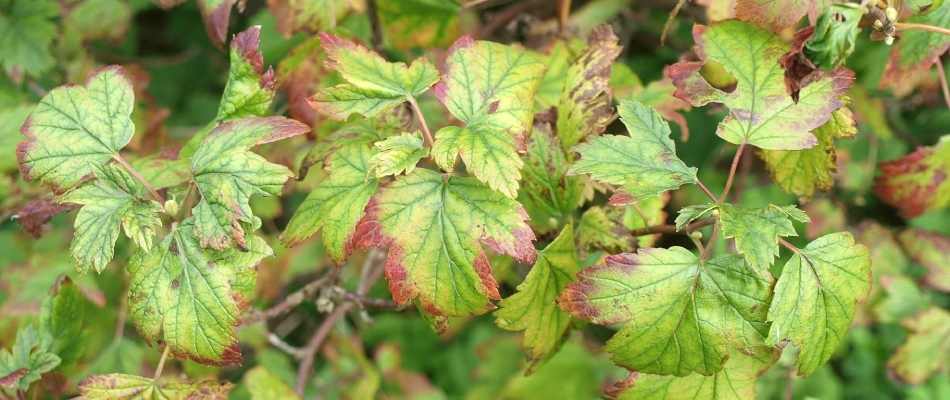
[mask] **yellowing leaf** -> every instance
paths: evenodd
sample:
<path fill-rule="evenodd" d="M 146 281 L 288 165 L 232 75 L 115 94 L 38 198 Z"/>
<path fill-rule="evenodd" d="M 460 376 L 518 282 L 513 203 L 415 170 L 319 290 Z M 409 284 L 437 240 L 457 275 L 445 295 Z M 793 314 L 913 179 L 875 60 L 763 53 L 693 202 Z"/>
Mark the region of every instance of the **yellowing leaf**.
<path fill-rule="evenodd" d="M 286 245 L 293 246 L 314 234 L 319 230 L 323 230 L 323 243 L 331 259 L 340 266 L 352 251 L 351 239 L 358 223 L 364 214 L 364 209 L 376 190 L 378 182 L 371 173 L 369 162 L 373 153 L 368 145 L 355 145 L 342 148 L 331 156 L 328 166 L 329 176 L 314 189 L 295 212 L 283 234 L 282 239 Z"/>
<path fill-rule="evenodd" d="M 395 301 L 400 305 L 417 297 L 422 310 L 435 317 L 440 329 L 445 317 L 484 313 L 494 308 L 489 299 L 500 299 L 482 243 L 486 244 L 498 253 L 505 253 L 526 264 L 533 264 L 536 256 L 532 241 L 536 238 L 525 222 L 527 216 L 519 204 L 471 178 L 445 177 L 431 170 L 417 169 L 413 173 L 400 177 L 372 198 L 354 236 L 355 247 L 364 248 L 390 246 L 386 267 L 386 277 L 390 280 L 389 287 Z"/>
<path fill-rule="evenodd" d="M 49 50 L 51 44 L 57 33 L 56 25 L 52 19 L 58 16 L 58 8 L 55 2 L 47 0 L 8 0 L 0 4 L 0 46 L 3 50 L 0 54 L 0 63 L 6 73 L 16 82 L 22 81 L 23 75 L 37 77 L 53 65 L 53 60 Z"/>
<path fill-rule="evenodd" d="M 55 190 L 65 190 L 75 185 L 85 176 L 93 172 L 93 165 L 101 164 L 118 154 L 120 149 L 129 143 L 134 132 L 134 127 L 130 117 L 133 107 L 133 92 L 131 82 L 125 77 L 123 67 L 109 66 L 91 73 L 87 78 L 85 87 L 77 86 L 61 86 L 50 91 L 36 107 L 21 129 L 27 139 L 17 147 L 17 155 L 21 173 L 26 180 L 38 180 L 42 183 L 52 185 Z"/>
<path fill-rule="evenodd" d="M 928 310 L 905 319 L 902 323 L 910 332 L 905 343 L 901 345 L 887 362 L 887 366 L 901 381 L 914 385 L 919 385 L 925 382 L 935 373 L 945 373 L 950 370 L 950 313 L 938 307 L 933 307 Z"/>
<path fill-rule="evenodd" d="M 950 49 L 950 36 L 941 33 L 931 32 L 924 30 L 907 30 L 901 32 L 900 39 L 891 51 L 889 59 L 879 83 L 880 88 L 892 88 L 896 96 L 902 97 L 910 93 L 932 68 L 935 62 Z M 934 1 L 931 7 L 927 12 L 911 16 L 906 22 L 939 27 L 950 27 L 950 3 Z"/>
<path fill-rule="evenodd" d="M 388 175 L 398 175 L 404 171 L 406 174 L 411 173 L 420 159 L 428 156 L 429 152 L 429 148 L 423 146 L 423 140 L 421 132 L 417 131 L 413 133 L 405 133 L 401 135 L 390 137 L 375 143 L 380 152 L 372 156 L 368 162 L 371 172 L 375 172 L 376 178 L 381 178 Z"/>
<path fill-rule="evenodd" d="M 447 46 L 460 35 L 459 13 L 462 7 L 457 0 L 402 0 L 398 1 L 387 1 L 377 2 L 379 17 L 388 38 L 397 49 L 409 49 L 415 47 L 440 47 Z"/>
<path fill-rule="evenodd" d="M 262 365 L 259 365 L 246 372 L 243 378 L 244 383 L 247 387 L 252 400 L 271 400 L 286 399 L 288 400 L 299 399 L 299 396 L 278 377 L 271 373 Z"/>
<path fill-rule="evenodd" d="M 918 148 L 914 153 L 899 159 L 879 164 L 881 174 L 875 178 L 874 193 L 885 202 L 899 209 L 905 218 L 913 218 L 933 210 L 950 206 L 950 180 L 946 179 L 950 168 L 950 135 L 942 137 L 935 146 Z"/>
<path fill-rule="evenodd" d="M 194 218 L 189 218 L 176 227 L 151 251 L 136 250 L 129 262 L 131 281 L 129 291 L 129 314 L 140 335 L 150 344 L 162 338 L 174 357 L 192 360 L 203 364 L 223 366 L 240 364 L 242 359 L 234 327 L 240 323 L 240 315 L 249 300 L 236 290 L 232 282 L 236 277 L 256 274 L 255 267 L 264 257 L 274 254 L 262 238 L 251 236 L 246 242 L 247 251 L 202 249 L 194 231 Z"/>
<path fill-rule="evenodd" d="M 830 120 L 832 112 L 843 106 L 838 97 L 847 92 L 854 78 L 854 72 L 843 68 L 830 72 L 819 72 L 815 82 L 801 90 L 797 105 L 786 92 L 783 69 L 777 66 L 778 58 L 790 48 L 779 37 L 751 24 L 735 21 L 724 21 L 710 27 L 695 25 L 693 32 L 701 61 L 676 63 L 668 71 L 677 89 L 674 95 L 697 107 L 712 102 L 724 103 L 731 112 L 719 125 L 716 134 L 734 145 L 744 143 L 771 150 L 796 150 L 814 147 L 818 140 L 810 132 Z M 730 93 L 714 87 L 699 73 L 708 60 L 717 63 L 737 80 L 735 89 Z"/>
<path fill-rule="evenodd" d="M 773 264 L 774 258 L 779 255 L 778 244 L 778 237 L 783 236 L 798 236 L 789 218 L 804 222 L 810 221 L 806 214 L 794 206 L 781 207 L 772 205 L 761 208 L 755 208 L 735 207 L 729 204 L 723 204 L 718 207 L 720 211 L 720 218 L 723 234 L 726 238 L 735 238 L 737 251 L 742 254 L 748 263 L 766 269 Z"/>
<path fill-rule="evenodd" d="M 605 129 L 613 114 L 610 89 L 608 85 L 611 75 L 611 65 L 623 48 L 618 45 L 618 39 L 614 34 L 610 25 L 604 24 L 595 28 L 590 35 L 589 43 L 568 68 L 557 109 L 557 133 L 566 151 L 589 135 L 599 135 Z"/>
<path fill-rule="evenodd" d="M 609 209 L 599 206 L 593 206 L 586 210 L 579 221 L 577 233 L 579 250 L 581 257 L 586 258 L 589 250 L 603 250 L 610 254 L 614 254 L 635 251 L 638 247 L 638 241 L 622 223 L 620 219 L 624 209 L 613 207 Z"/>
<path fill-rule="evenodd" d="M 310 105 L 320 113 L 336 120 L 346 120 L 353 112 L 368 117 L 373 117 L 406 101 L 412 100 L 426 91 L 438 80 L 438 73 L 433 65 L 425 58 L 418 58 L 409 67 L 404 63 L 390 63 L 374 52 L 358 44 L 327 33 L 320 33 L 320 40 L 330 60 L 326 64 L 341 73 L 348 83 L 321 90 L 309 99 Z"/>
<path fill-rule="evenodd" d="M 149 400 L 172 399 L 202 399 L 206 400 L 226 398 L 234 385 L 230 383 L 208 379 L 193 381 L 177 381 L 166 379 L 155 381 L 151 378 L 124 374 L 115 373 L 104 375 L 91 375 L 79 383 L 77 388 L 80 394 L 77 400 Z"/>
<path fill-rule="evenodd" d="M 818 366 L 827 361 L 840 343 L 854 316 L 857 302 L 865 302 L 871 288 L 870 261 L 868 248 L 862 245 L 856 245 L 851 233 L 843 232 L 822 236 L 808 244 L 800 253 L 794 254 L 784 267 L 775 289 L 775 295 L 768 312 L 768 318 L 772 323 L 766 344 L 775 345 L 782 340 L 789 339 L 801 348 L 797 362 L 800 376 L 811 374 Z"/>
<path fill-rule="evenodd" d="M 567 224 L 559 236 L 544 249 L 538 253 L 537 261 L 528 274 L 523 283 L 518 286 L 517 292 L 499 303 L 500 309 L 494 313 L 497 325 L 504 330 L 525 330 L 523 344 L 527 359 L 532 365 L 529 370 L 536 368 L 542 360 L 552 353 L 558 350 L 569 332 L 569 328 L 572 320 L 571 316 L 557 307 L 555 300 L 559 292 L 570 283 L 576 281 L 575 273 L 581 268 L 574 242 L 574 232 L 571 224 Z"/>
<path fill-rule="evenodd" d="M 360 13 L 365 11 L 364 0 L 267 0 L 267 7 L 277 20 L 276 28 L 286 39 L 290 39 L 294 33 L 301 32 L 315 33 L 328 30 L 334 26 L 348 15 L 355 12 Z"/>
<path fill-rule="evenodd" d="M 621 366 L 644 373 L 681 376 L 697 373 L 708 375 L 721 371 L 732 347 L 751 355 L 762 342 L 768 329 L 766 322 L 767 305 L 771 302 L 774 279 L 766 269 L 746 266 L 739 255 L 724 255 L 709 261 L 703 261 L 682 246 L 668 249 L 644 248 L 635 253 L 627 253 L 608 257 L 606 265 L 586 268 L 578 273 L 578 281 L 567 286 L 558 298 L 560 307 L 574 316 L 601 325 L 625 324 L 604 347 L 612 356 L 612 360 Z"/>
<path fill-rule="evenodd" d="M 64 24 L 76 30 L 84 41 L 92 41 L 104 39 L 114 42 L 120 42 L 126 35 L 132 15 L 132 11 L 128 2 L 117 0 L 83 0 L 70 9 L 65 18 Z"/>
<path fill-rule="evenodd" d="M 544 75 L 545 67 L 541 59 L 535 55 L 496 43 L 473 40 L 471 36 L 463 36 L 449 50 L 441 70 L 441 80 L 434 88 L 436 96 L 456 118 L 465 123 L 465 127 L 446 127 L 436 133 L 433 156 L 442 169 L 451 171 L 458 153 L 470 172 L 481 181 L 511 198 L 516 197 L 523 163 L 517 153 L 524 150 L 533 120 L 533 99 Z"/>
<path fill-rule="evenodd" d="M 670 132 L 668 124 L 662 120 L 656 111 L 636 101 L 622 101 L 618 108 L 622 121 L 627 128 L 629 136 L 614 135 L 589 137 L 588 141 L 573 148 L 582 156 L 570 170 L 571 174 L 588 173 L 594 180 L 618 186 L 617 191 L 610 200 L 612 205 L 620 205 L 638 202 L 668 190 L 676 189 L 684 184 L 696 182 L 696 168 L 687 167 L 675 154 L 675 145 L 669 136 Z"/>
<path fill-rule="evenodd" d="M 760 26 L 768 27 L 776 31 L 793 26 L 797 23 L 807 14 L 811 22 L 815 22 L 820 12 L 836 0 L 737 0 L 735 7 L 736 16 L 741 20 L 754 23 Z"/>
<path fill-rule="evenodd" d="M 114 256 L 114 248 L 121 226 L 127 236 L 139 247 L 147 251 L 151 246 L 156 227 L 161 225 L 161 219 L 156 215 L 163 210 L 161 205 L 152 200 L 143 200 L 134 196 L 136 183 L 128 173 L 116 164 L 109 164 L 103 167 L 92 164 L 96 179 L 88 181 L 63 195 L 59 201 L 82 205 L 75 221 L 75 235 L 70 250 L 77 263 L 77 269 L 84 274 L 91 269 L 101 273 Z"/>
<path fill-rule="evenodd" d="M 927 272 L 921 279 L 921 284 L 944 292 L 950 292 L 950 264 L 946 263 L 950 248 L 950 238 L 936 233 L 914 228 L 904 230 L 898 235 L 898 239 L 905 252 L 917 264 L 925 268 Z"/>
<path fill-rule="evenodd" d="M 284 166 L 271 163 L 262 157 L 249 151 L 250 147 L 272 142 L 305 133 L 310 129 L 299 122 L 281 117 L 266 118 L 250 117 L 241 120 L 223 123 L 209 133 L 192 158 L 191 169 L 202 198 L 193 211 L 196 219 L 195 232 L 203 247 L 210 246 L 218 250 L 234 246 L 245 250 L 245 227 L 241 224 L 252 224 L 253 218 L 249 202 L 251 195 L 279 196 L 285 181 L 294 174 Z"/>

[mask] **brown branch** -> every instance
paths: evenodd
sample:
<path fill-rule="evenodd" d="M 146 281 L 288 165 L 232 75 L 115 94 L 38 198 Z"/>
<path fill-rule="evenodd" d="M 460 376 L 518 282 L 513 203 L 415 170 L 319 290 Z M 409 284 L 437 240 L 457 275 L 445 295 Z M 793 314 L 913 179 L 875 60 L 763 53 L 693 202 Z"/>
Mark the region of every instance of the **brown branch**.
<path fill-rule="evenodd" d="M 384 49 L 383 44 L 383 37 L 382 26 L 379 19 L 375 0 L 366 0 L 366 14 L 369 19 L 371 27 L 371 40 L 374 50 L 381 53 Z M 331 21 L 336 19 L 331 17 Z M 383 0 L 387 2 L 391 0 Z M 333 5 L 333 2 L 329 3 Z"/>
<path fill-rule="evenodd" d="M 270 308 L 250 315 L 243 320 L 240 326 L 244 327 L 256 324 L 281 315 L 300 305 L 305 301 L 314 297 L 320 290 L 331 286 L 339 275 L 339 269 L 333 268 L 328 271 L 324 276 L 317 280 L 309 283 L 300 289 L 285 298 L 284 300 Z"/>
<path fill-rule="evenodd" d="M 675 224 L 660 225 L 656 226 L 642 228 L 631 231 L 632 236 L 639 236 L 657 233 L 662 234 L 687 234 L 713 224 L 717 221 L 717 217 L 709 217 L 702 220 L 696 221 L 686 226 L 681 230 L 677 230 Z"/>
<path fill-rule="evenodd" d="M 737 169 L 738 164 L 744 149 L 746 145 L 746 141 L 744 138 L 742 142 L 739 146 L 732 162 L 730 170 L 724 190 L 722 195 L 716 203 L 723 203 L 726 199 L 732 186 Z"/>
<path fill-rule="evenodd" d="M 944 68 L 942 64 L 942 60 L 938 56 L 935 63 L 937 67 L 939 75 L 939 81 L 941 85 L 942 92 L 945 103 L 950 109 L 950 86 L 948 83 Z"/>
<path fill-rule="evenodd" d="M 403 307 L 391 300 L 368 297 L 367 296 L 352 292 L 344 292 L 341 297 L 347 301 L 354 303 L 359 306 L 363 307 L 390 310 L 397 310 Z"/>
<path fill-rule="evenodd" d="M 112 158 L 123 167 L 138 180 L 161 205 L 164 206 L 165 200 L 149 183 L 118 154 L 114 154 Z"/>
<path fill-rule="evenodd" d="M 408 101 L 412 109 L 419 121 L 421 125 L 424 136 L 424 146 L 428 147 L 432 147 L 434 143 L 434 139 L 431 132 L 428 127 L 424 117 L 419 106 L 416 101 L 412 96 L 407 96 Z"/>
<path fill-rule="evenodd" d="M 781 245 L 794 252 L 795 253 L 801 253 L 801 249 L 800 249 L 786 241 L 780 237 L 777 237 L 778 241 Z"/>
<path fill-rule="evenodd" d="M 924 24 L 908 23 L 894 23 L 893 25 L 898 31 L 913 30 L 921 30 L 936 33 L 947 35 L 950 35 L 950 29 L 931 25 Z"/>

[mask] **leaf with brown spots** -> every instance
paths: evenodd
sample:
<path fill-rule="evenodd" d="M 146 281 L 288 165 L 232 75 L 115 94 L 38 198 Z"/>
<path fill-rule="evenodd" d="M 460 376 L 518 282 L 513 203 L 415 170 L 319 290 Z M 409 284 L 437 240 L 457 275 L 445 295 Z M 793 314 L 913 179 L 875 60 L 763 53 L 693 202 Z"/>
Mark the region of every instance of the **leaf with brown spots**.
<path fill-rule="evenodd" d="M 209 379 L 204 379 L 193 381 L 187 380 L 177 381 L 166 378 L 156 382 L 152 378 L 116 373 L 104 375 L 91 375 L 79 383 L 77 388 L 80 395 L 76 400 L 129 400 L 174 399 L 211 400 L 227 398 L 230 390 L 235 386 L 231 383 Z"/>
<path fill-rule="evenodd" d="M 591 135 L 598 135 L 604 131 L 613 114 L 611 103 L 611 90 L 608 85 L 611 75 L 611 66 L 623 48 L 618 43 L 618 38 L 614 34 L 610 25 L 604 24 L 597 27 L 591 32 L 588 45 L 571 64 L 567 71 L 557 110 L 556 130 L 565 151 L 569 150 L 572 146 Z"/>

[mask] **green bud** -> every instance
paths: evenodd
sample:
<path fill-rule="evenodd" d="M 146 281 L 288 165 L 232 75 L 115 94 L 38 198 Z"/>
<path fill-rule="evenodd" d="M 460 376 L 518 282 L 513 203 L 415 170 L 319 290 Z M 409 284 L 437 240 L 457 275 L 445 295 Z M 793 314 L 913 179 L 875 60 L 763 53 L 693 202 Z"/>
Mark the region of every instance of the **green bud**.
<path fill-rule="evenodd" d="M 895 23 L 897 20 L 899 16 L 898 12 L 895 8 L 891 7 L 889 7 L 885 9 L 885 15 L 887 19 L 887 21 L 891 23 Z"/>
<path fill-rule="evenodd" d="M 693 239 L 699 240 L 703 238 L 702 232 L 698 231 L 693 231 L 688 234 L 689 237 Z"/>
<path fill-rule="evenodd" d="M 180 210 L 179 205 L 176 201 L 172 199 L 169 199 L 165 201 L 164 208 L 167 214 L 173 216 L 178 214 L 179 210 Z"/>
<path fill-rule="evenodd" d="M 874 29 L 877 30 L 882 30 L 883 28 L 883 22 L 880 20 L 875 20 L 873 24 Z"/>

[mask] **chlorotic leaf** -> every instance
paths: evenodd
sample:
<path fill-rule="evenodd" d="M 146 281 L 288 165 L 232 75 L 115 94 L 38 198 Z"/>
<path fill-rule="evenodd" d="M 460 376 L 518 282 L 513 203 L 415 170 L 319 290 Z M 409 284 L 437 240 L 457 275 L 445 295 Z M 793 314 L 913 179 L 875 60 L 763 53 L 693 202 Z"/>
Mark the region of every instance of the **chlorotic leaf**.
<path fill-rule="evenodd" d="M 840 343 L 854 316 L 857 302 L 865 302 L 871 287 L 869 248 L 856 243 L 851 233 L 843 232 L 822 236 L 808 244 L 800 253 L 794 254 L 784 267 L 775 288 L 775 294 L 768 313 L 768 318 L 772 323 L 765 344 L 774 346 L 784 339 L 789 339 L 801 348 L 797 362 L 800 375 L 809 375 L 820 365 L 829 359 L 836 348 Z"/>
<path fill-rule="evenodd" d="M 527 143 L 527 152 L 524 157 L 523 177 L 520 183 L 522 187 L 519 193 L 518 201 L 524 205 L 531 218 L 529 222 L 536 233 L 541 234 L 556 230 L 562 221 L 569 216 L 583 201 L 585 190 L 585 181 L 583 176 L 566 176 L 570 164 L 558 138 L 552 134 L 548 123 L 540 124 L 536 120 L 533 132 Z"/>
<path fill-rule="evenodd" d="M 177 381 L 166 379 L 155 381 L 151 378 L 125 374 L 114 373 L 105 375 L 91 375 L 79 383 L 77 388 L 80 395 L 76 400 L 139 400 L 162 399 L 212 399 L 227 398 L 230 391 L 235 385 L 227 382 L 205 379 L 194 381 Z"/>
<path fill-rule="evenodd" d="M 221 48 L 226 40 L 229 22 L 232 8 L 240 0 L 196 0 L 205 26 L 206 31 L 211 41 L 216 47 Z"/>
<path fill-rule="evenodd" d="M 130 141 L 134 132 L 134 127 L 130 116 L 134 105 L 132 84 L 124 74 L 124 68 L 110 65 L 88 75 L 85 86 L 61 86 L 50 91 L 36 107 L 20 130 L 28 138 L 16 148 L 20 170 L 25 179 L 52 185 L 55 190 L 64 190 L 73 186 L 93 171 L 93 165 L 101 164 L 113 157 Z"/>
<path fill-rule="evenodd" d="M 83 326 L 85 311 L 85 299 L 76 286 L 67 275 L 57 280 L 41 306 L 39 329 L 43 344 L 42 347 L 59 356 L 63 363 L 69 363 L 81 357 L 85 349 Z"/>
<path fill-rule="evenodd" d="M 578 248 L 581 257 L 586 258 L 589 250 L 602 250 L 612 254 L 635 251 L 638 247 L 638 241 L 623 224 L 618 215 L 617 210 L 622 213 L 622 209 L 614 207 L 609 209 L 599 206 L 594 206 L 587 209 L 582 216 L 578 224 L 577 235 Z"/>
<path fill-rule="evenodd" d="M 890 54 L 889 61 L 885 67 L 879 83 L 880 88 L 890 88 L 894 90 L 894 94 L 899 97 L 909 94 L 938 60 L 940 56 L 946 53 L 950 47 L 950 36 L 940 33 L 931 32 L 923 30 L 907 30 L 901 32 L 900 40 L 896 42 Z M 905 23 L 919 24 L 941 27 L 950 26 L 950 3 L 934 1 L 930 10 L 924 13 L 911 16 Z"/>
<path fill-rule="evenodd" d="M 571 224 L 567 224 L 554 241 L 537 253 L 537 261 L 523 282 L 517 287 L 517 292 L 499 303 L 500 309 L 494 313 L 497 325 L 504 330 L 525 330 L 523 343 L 528 361 L 532 363 L 532 370 L 540 362 L 558 349 L 567 336 L 572 319 L 571 316 L 557 307 L 555 300 L 559 292 L 570 283 L 576 281 L 575 273 L 581 268 L 574 242 L 574 232 Z"/>
<path fill-rule="evenodd" d="M 874 193 L 885 202 L 899 209 L 905 218 L 912 218 L 937 209 L 950 206 L 950 180 L 946 179 L 950 166 L 950 135 L 942 137 L 936 145 L 931 147 L 921 147 L 911 154 L 899 159 L 879 164 L 881 174 L 875 178 Z"/>
<path fill-rule="evenodd" d="M 310 128 L 296 121 L 280 117 L 250 117 L 236 121 L 223 123 L 210 132 L 192 158 L 191 169 L 202 198 L 193 211 L 196 219 L 195 234 L 199 237 L 202 247 L 210 246 L 218 250 L 234 246 L 245 250 L 245 228 L 242 223 L 249 224 L 254 220 L 249 202 L 251 195 L 279 196 L 285 181 L 293 175 L 289 169 L 281 165 L 271 163 L 262 157 L 249 151 L 249 147 L 272 142 L 308 132 Z"/>
<path fill-rule="evenodd" d="M 379 178 L 390 175 L 398 175 L 403 172 L 407 173 L 411 173 L 420 159 L 428 156 L 429 152 L 429 148 L 423 146 L 423 140 L 421 132 L 417 131 L 412 133 L 405 133 L 401 135 L 390 137 L 374 144 L 381 151 L 372 156 L 368 162 L 371 171 Z"/>
<path fill-rule="evenodd" d="M 558 305 L 573 316 L 602 325 L 625 324 L 608 342 L 605 348 L 612 356 L 612 360 L 623 367 L 643 373 L 682 376 L 694 373 L 709 375 L 722 370 L 731 348 L 750 354 L 764 341 L 768 326 L 766 322 L 767 305 L 771 302 L 774 279 L 766 269 L 746 266 L 739 255 L 725 255 L 705 262 L 683 247 L 666 248 L 642 248 L 636 253 L 627 253 L 608 257 L 606 264 L 583 269 L 578 274 L 578 281 L 567 286 L 558 298 Z"/>
<path fill-rule="evenodd" d="M 733 348 L 723 369 L 709 376 L 694 374 L 684 377 L 654 375 L 632 372 L 626 380 L 616 383 L 614 389 L 607 393 L 617 400 L 741 400 L 756 398 L 756 379 L 778 360 L 780 353 L 771 348 L 762 346 L 755 349 L 755 355 L 746 355 Z"/>
<path fill-rule="evenodd" d="M 312 96 L 309 100 L 311 106 L 320 113 L 336 120 L 346 120 L 353 112 L 368 117 L 373 117 L 402 103 L 411 100 L 425 92 L 438 81 L 438 73 L 433 65 L 425 58 L 419 58 L 408 66 L 404 63 L 391 63 L 384 60 L 381 56 L 359 44 L 328 33 L 321 33 L 319 37 L 329 59 L 327 65 L 341 73 L 348 83 L 324 89 Z"/>
<path fill-rule="evenodd" d="M 910 332 L 905 342 L 894 353 L 887 363 L 888 368 L 903 382 L 914 385 L 921 385 L 935 373 L 945 373 L 950 370 L 950 313 L 938 307 L 933 307 L 928 310 L 905 319 L 902 323 Z"/>
<path fill-rule="evenodd" d="M 408 49 L 416 47 L 442 47 L 447 46 L 460 35 L 459 13 L 462 7 L 458 0 L 404 0 L 400 1 L 385 1 L 377 3 L 379 18 L 388 38 L 397 49 Z"/>
<path fill-rule="evenodd" d="M 834 185 L 833 173 L 837 170 L 835 139 L 851 138 L 857 133 L 854 116 L 846 106 L 832 112 L 832 118 L 827 122 L 812 132 L 817 139 L 818 144 L 810 149 L 785 151 L 781 150 L 757 150 L 757 155 L 762 158 L 770 172 L 771 178 L 783 191 L 797 195 L 806 200 L 810 199 L 816 190 L 828 191 Z"/>
<path fill-rule="evenodd" d="M 239 275 L 255 271 L 255 267 L 264 257 L 274 254 L 262 238 L 251 236 L 246 241 L 247 251 L 202 249 L 194 231 L 194 218 L 189 218 L 176 227 L 149 253 L 139 249 L 133 254 L 128 267 L 131 278 L 129 293 L 129 314 L 140 335 L 150 344 L 161 338 L 170 349 L 172 355 L 181 359 L 189 359 L 203 364 L 220 366 L 241 364 L 241 356 L 234 327 L 239 325 L 242 312 L 249 300 L 234 290 L 232 281 Z"/>
<path fill-rule="evenodd" d="M 286 91 L 289 113 L 290 117 L 316 128 L 324 125 L 317 122 L 325 122 L 309 104 L 307 100 L 312 94 L 319 90 L 342 82 L 342 78 L 333 76 L 330 68 L 325 65 L 326 54 L 321 45 L 318 37 L 314 36 L 306 40 L 290 50 L 289 54 L 278 62 L 276 75 L 277 87 Z"/>
<path fill-rule="evenodd" d="M 0 348 L 0 382 L 2 382 L 2 388 L 10 388 L 13 392 L 20 391 L 26 391 L 32 383 L 39 380 L 42 374 L 51 371 L 61 363 L 61 359 L 55 354 L 43 347 L 41 335 L 31 324 L 17 331 L 15 342 L 10 350 Z M 4 392 L 0 388 L 0 393 Z"/>
<path fill-rule="evenodd" d="M 588 45 L 578 56 L 568 68 L 557 109 L 557 133 L 566 151 L 589 135 L 598 135 L 604 131 L 613 114 L 610 89 L 608 85 L 611 75 L 611 66 L 622 50 L 609 24 L 602 24 L 591 31 Z"/>
<path fill-rule="evenodd" d="M 662 120 L 656 111 L 636 101 L 621 101 L 618 109 L 621 120 L 627 128 L 629 136 L 612 135 L 608 136 L 590 136 L 587 141 L 574 147 L 581 157 L 570 170 L 571 174 L 587 173 L 594 180 L 618 186 L 617 191 L 610 200 L 611 204 L 620 205 L 638 202 L 668 190 L 676 189 L 684 184 L 696 182 L 696 168 L 687 167 L 675 154 L 675 143 L 669 138 L 670 130 L 668 124 Z"/>
<path fill-rule="evenodd" d="M 473 40 L 471 36 L 463 36 L 449 49 L 441 69 L 441 81 L 434 86 L 435 95 L 457 119 L 465 123 L 465 127 L 446 127 L 436 133 L 433 155 L 441 168 L 451 170 L 455 163 L 456 154 L 459 154 L 471 173 L 482 182 L 512 198 L 516 197 L 523 162 L 517 153 L 525 150 L 525 140 L 529 135 L 533 118 L 533 100 L 546 68 L 539 56 L 497 43 Z"/>
<path fill-rule="evenodd" d="M 101 167 L 93 164 L 93 169 L 96 179 L 88 181 L 60 197 L 60 201 L 82 206 L 75 220 L 75 234 L 70 250 L 77 263 L 77 269 L 83 274 L 91 269 L 101 273 L 114 256 L 114 247 L 121 227 L 137 246 L 147 251 L 151 246 L 156 227 L 161 226 L 161 220 L 157 214 L 163 210 L 161 205 L 152 200 L 142 200 L 131 194 L 135 192 L 136 183 L 127 172 L 116 164 L 109 164 Z"/>
<path fill-rule="evenodd" d="M 250 369 L 244 374 L 243 381 L 249 392 L 252 400 L 266 400 L 285 399 L 290 400 L 299 399 L 299 396 L 278 377 L 270 372 L 263 365 L 259 365 Z"/>
<path fill-rule="evenodd" d="M 471 178 L 445 177 L 434 171 L 417 168 L 413 173 L 398 178 L 373 197 L 366 209 L 366 215 L 360 222 L 353 240 L 357 248 L 365 248 L 390 246 L 386 267 L 386 275 L 393 298 L 399 305 L 417 297 L 421 310 L 435 318 L 439 329 L 445 317 L 484 313 L 494 308 L 489 299 L 501 299 L 481 242 L 497 252 L 507 254 L 526 264 L 534 264 L 536 256 L 532 241 L 536 238 L 525 222 L 527 215 L 519 204 Z"/>
<path fill-rule="evenodd" d="M 378 183 L 371 171 L 369 163 L 373 156 L 373 152 L 367 145 L 357 145 L 342 148 L 331 156 L 328 166 L 329 176 L 315 188 L 299 207 L 285 229 L 282 239 L 286 245 L 293 246 L 314 234 L 319 230 L 323 230 L 323 242 L 331 259 L 340 266 L 352 251 L 351 239 L 356 229 L 357 224 L 364 215 L 364 209 L 377 189 Z"/>
<path fill-rule="evenodd" d="M 540 112 L 558 106 L 569 66 L 577 57 L 579 52 L 583 50 L 587 44 L 578 39 L 563 39 L 554 42 L 546 54 L 540 55 L 546 58 L 544 62 L 548 68 L 536 93 L 535 102 L 535 111 Z M 617 68 L 612 68 L 612 73 L 616 73 Z M 635 81 L 639 84 L 639 78 Z M 613 83 L 614 87 L 619 86 Z"/>
<path fill-rule="evenodd" d="M 830 72 L 819 72 L 815 81 L 801 90 L 797 104 L 786 93 L 783 69 L 776 67 L 780 56 L 789 49 L 778 36 L 751 24 L 732 20 L 718 23 L 710 27 L 696 25 L 692 31 L 701 61 L 677 63 L 670 67 L 669 73 L 677 89 L 674 95 L 697 107 L 712 102 L 724 103 L 731 112 L 719 125 L 716 134 L 730 143 L 739 144 L 744 143 L 771 150 L 797 150 L 814 147 L 818 141 L 811 132 L 829 120 L 832 112 L 844 104 L 837 98 L 847 92 L 854 78 L 854 72 L 843 68 Z M 735 89 L 729 92 L 713 87 L 699 72 L 708 60 L 717 63 L 737 80 Z"/>
<path fill-rule="evenodd" d="M 720 218 L 723 234 L 727 238 L 735 238 L 735 242 L 738 253 L 742 254 L 748 263 L 763 268 L 767 268 L 772 265 L 775 257 L 779 255 L 778 240 L 780 236 L 798 236 L 789 218 L 795 219 L 801 222 L 810 222 L 806 214 L 794 206 L 781 207 L 772 205 L 761 208 L 754 208 L 736 207 L 729 204 L 723 204 L 718 207 L 720 211 Z"/>
<path fill-rule="evenodd" d="M 372 146 L 376 143 L 406 130 L 411 123 L 411 112 L 402 106 L 372 119 L 367 119 L 358 117 L 352 118 L 327 136 L 316 145 L 311 148 L 302 161 L 298 179 L 303 179 L 307 174 L 310 168 L 318 164 L 324 164 L 332 154 L 343 148 L 353 146 Z"/>
<path fill-rule="evenodd" d="M 365 12 L 364 2 L 359 0 L 267 0 L 268 8 L 277 21 L 276 28 L 286 39 L 290 39 L 294 33 L 301 32 L 315 33 L 327 30 L 331 28 L 348 15 L 355 12 Z"/>
<path fill-rule="evenodd" d="M 49 50 L 57 32 L 57 28 L 52 19 L 58 16 L 58 8 L 57 3 L 49 0 L 14 0 L 4 2 L 0 7 L 0 48 L 4 49 L 0 54 L 0 64 L 5 72 L 17 82 L 22 81 L 24 75 L 36 77 L 52 67 L 54 60 Z"/>
<path fill-rule="evenodd" d="M 255 116 L 264 116 L 268 111 L 275 95 L 275 73 L 271 67 L 264 71 L 262 54 L 259 50 L 259 46 L 261 30 L 260 26 L 254 26 L 236 35 L 230 44 L 230 66 L 228 78 L 219 106 L 217 115 L 211 123 L 189 140 L 179 153 L 181 157 L 191 157 L 202 143 L 206 135 L 220 123 Z"/>
<path fill-rule="evenodd" d="M 753 23 L 760 26 L 771 27 L 775 32 L 795 25 L 807 14 L 811 22 L 815 22 L 823 9 L 836 0 L 737 0 L 735 4 L 735 14 L 740 20 Z"/>
<path fill-rule="evenodd" d="M 950 238 L 934 232 L 925 231 L 917 228 L 910 228 L 900 232 L 898 239 L 904 250 L 914 262 L 925 268 L 926 272 L 921 279 L 920 284 L 945 292 L 950 292 L 950 266 L 947 262 L 947 256 L 950 252 Z"/>

